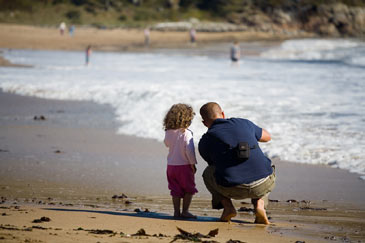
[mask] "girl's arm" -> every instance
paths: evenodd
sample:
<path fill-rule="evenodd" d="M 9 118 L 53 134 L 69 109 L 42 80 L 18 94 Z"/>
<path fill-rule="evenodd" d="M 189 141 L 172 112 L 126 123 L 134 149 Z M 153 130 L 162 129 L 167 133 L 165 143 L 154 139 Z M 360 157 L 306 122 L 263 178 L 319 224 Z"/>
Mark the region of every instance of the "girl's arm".
<path fill-rule="evenodd" d="M 197 162 L 195 152 L 195 148 L 193 138 L 191 131 L 187 130 L 185 133 L 186 149 L 185 148 L 186 154 L 190 164 L 193 165 L 197 164 Z"/>
<path fill-rule="evenodd" d="M 192 168 L 194 174 L 195 174 L 197 170 L 195 164 L 191 164 L 191 168 Z"/>
<path fill-rule="evenodd" d="M 168 146 L 168 142 L 167 144 L 168 136 L 167 131 L 165 131 L 164 143 L 167 148 Z"/>

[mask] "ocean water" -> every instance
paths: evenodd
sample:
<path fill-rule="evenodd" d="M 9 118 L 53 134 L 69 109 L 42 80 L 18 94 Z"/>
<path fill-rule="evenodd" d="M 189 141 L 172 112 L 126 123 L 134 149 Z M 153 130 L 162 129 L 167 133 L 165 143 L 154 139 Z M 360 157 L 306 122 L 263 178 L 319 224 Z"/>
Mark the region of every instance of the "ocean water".
<path fill-rule="evenodd" d="M 358 173 L 365 180 L 365 43 L 357 40 L 333 39 L 306 39 L 304 40 L 289 40 L 270 48 L 263 48 L 258 56 L 244 56 L 239 65 L 232 65 L 228 59 L 229 44 L 227 44 L 227 55 L 201 52 L 196 54 L 182 50 L 156 51 L 149 53 L 131 53 L 93 52 L 90 66 L 84 66 L 84 52 L 58 51 L 11 50 L 3 50 L 4 57 L 15 63 L 32 64 L 34 68 L 14 68 L 0 67 L 0 88 L 4 91 L 24 95 L 65 100 L 87 100 L 110 105 L 114 108 L 119 129 L 118 133 L 156 139 L 162 141 L 164 134 L 162 127 L 163 116 L 173 103 L 191 103 L 197 114 L 191 126 L 196 142 L 206 130 L 201 121 L 198 110 L 205 102 L 214 101 L 220 103 L 227 117 L 244 117 L 267 129 L 272 135 L 272 141 L 261 145 L 264 152 L 269 156 L 300 163 L 325 164 Z M 257 49 L 257 43 L 252 43 L 253 47 Z M 245 44 L 245 48 L 250 48 L 250 44 Z"/>

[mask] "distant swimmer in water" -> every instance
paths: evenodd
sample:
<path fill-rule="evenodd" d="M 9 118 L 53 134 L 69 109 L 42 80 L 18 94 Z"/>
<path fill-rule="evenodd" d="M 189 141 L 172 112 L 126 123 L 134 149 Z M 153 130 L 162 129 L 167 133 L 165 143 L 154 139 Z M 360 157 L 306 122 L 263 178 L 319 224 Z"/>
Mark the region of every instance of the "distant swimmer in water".
<path fill-rule="evenodd" d="M 85 52 L 85 58 L 86 58 L 85 62 L 86 60 L 85 64 L 88 65 L 89 65 L 91 53 L 92 53 L 91 46 L 92 45 L 88 45 Z"/>
<path fill-rule="evenodd" d="M 238 41 L 234 41 L 233 45 L 231 47 L 230 52 L 230 56 L 233 63 L 238 63 L 238 62 L 240 58 L 241 53 Z"/>

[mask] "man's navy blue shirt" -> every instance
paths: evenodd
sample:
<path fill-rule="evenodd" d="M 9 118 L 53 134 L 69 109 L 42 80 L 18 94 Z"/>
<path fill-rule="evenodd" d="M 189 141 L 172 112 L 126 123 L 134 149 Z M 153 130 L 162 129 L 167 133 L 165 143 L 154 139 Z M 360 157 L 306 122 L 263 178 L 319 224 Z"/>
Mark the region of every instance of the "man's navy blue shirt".
<path fill-rule="evenodd" d="M 216 167 L 215 176 L 218 184 L 227 187 L 243 184 L 248 184 L 252 182 L 266 177 L 272 174 L 271 160 L 265 156 L 258 145 L 258 141 L 261 139 L 262 133 L 262 129 L 247 119 L 235 118 L 228 119 L 216 119 L 212 125 L 202 137 L 199 143 L 199 150 L 200 154 L 207 163 Z M 250 150 L 250 158 L 243 162 L 239 162 L 234 152 L 231 148 L 237 146 L 239 142 L 248 142 L 251 147 L 255 146 L 256 148 Z"/>

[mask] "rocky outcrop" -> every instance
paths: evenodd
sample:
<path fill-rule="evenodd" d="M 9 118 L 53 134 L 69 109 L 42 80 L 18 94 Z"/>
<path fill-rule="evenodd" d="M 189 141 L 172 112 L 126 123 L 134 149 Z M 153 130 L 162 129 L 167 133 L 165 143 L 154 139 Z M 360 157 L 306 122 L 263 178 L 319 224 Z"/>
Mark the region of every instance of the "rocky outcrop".
<path fill-rule="evenodd" d="M 186 31 L 192 28 L 202 32 L 216 32 L 239 31 L 253 30 L 257 31 L 277 33 L 298 33 L 305 32 L 314 33 L 323 36 L 337 37 L 342 36 L 352 36 L 361 37 L 365 36 L 365 8 L 361 7 L 352 7 L 342 4 L 334 4 L 330 5 L 308 6 L 293 10 L 287 11 L 280 9 L 274 9 L 268 13 L 257 9 L 251 9 L 248 11 L 240 13 L 232 13 L 226 18 L 229 23 L 213 22 L 201 22 L 196 19 L 183 22 L 167 22 L 154 25 L 151 29 L 162 31 Z"/>
<path fill-rule="evenodd" d="M 298 15 L 302 22 L 302 26 L 304 30 L 315 32 L 321 35 L 330 36 L 363 36 L 365 33 L 365 8 L 357 7 L 349 7 L 343 4 L 334 4 L 332 5 L 322 5 L 317 8 L 311 9 L 304 9 L 300 11 Z"/>

